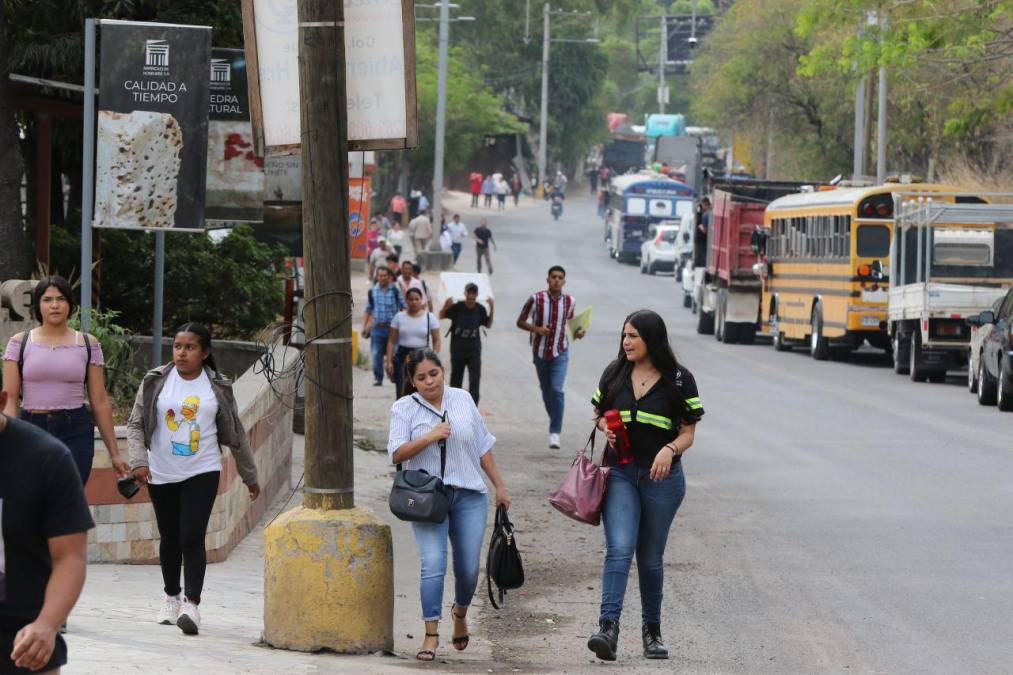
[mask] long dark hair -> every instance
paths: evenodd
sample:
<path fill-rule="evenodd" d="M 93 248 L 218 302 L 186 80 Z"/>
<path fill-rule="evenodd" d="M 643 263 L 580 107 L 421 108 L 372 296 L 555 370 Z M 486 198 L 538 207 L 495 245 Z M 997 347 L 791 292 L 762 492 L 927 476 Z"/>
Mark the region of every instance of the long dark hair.
<path fill-rule="evenodd" d="M 651 364 L 659 371 L 663 385 L 677 404 L 681 420 L 691 425 L 699 420 L 699 414 L 690 410 L 677 383 L 677 377 L 681 367 L 670 345 L 666 326 L 662 318 L 656 312 L 649 310 L 638 310 L 628 315 L 623 322 L 623 330 L 628 323 L 635 328 L 646 345 Z M 629 381 L 634 363 L 628 360 L 622 345 L 623 338 L 621 334 L 618 357 L 608 366 L 604 379 L 604 389 L 598 409 L 603 412 L 612 408 L 617 394 L 624 382 Z"/>
<path fill-rule="evenodd" d="M 411 395 L 417 392 L 414 382 L 414 376 L 418 367 L 423 361 L 428 360 L 433 362 L 442 370 L 444 370 L 440 357 L 433 351 L 427 348 L 421 348 L 411 351 L 406 357 L 404 363 L 402 391 L 401 394 L 402 397 Z"/>
<path fill-rule="evenodd" d="M 218 373 L 212 351 L 212 337 L 209 329 L 202 324 L 195 322 L 188 322 L 177 329 L 174 335 L 183 332 L 187 332 L 192 333 L 197 336 L 198 342 L 201 346 L 208 354 L 204 362 L 213 372 Z"/>

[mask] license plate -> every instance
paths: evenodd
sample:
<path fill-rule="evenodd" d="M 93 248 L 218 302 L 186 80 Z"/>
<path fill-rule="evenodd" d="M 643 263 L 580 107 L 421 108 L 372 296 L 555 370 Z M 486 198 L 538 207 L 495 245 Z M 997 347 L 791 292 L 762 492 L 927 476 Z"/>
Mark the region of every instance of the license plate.
<path fill-rule="evenodd" d="M 882 288 L 878 290 L 862 290 L 862 302 L 888 302 L 888 292 Z"/>
<path fill-rule="evenodd" d="M 867 327 L 878 327 L 880 324 L 880 320 L 878 316 L 863 316 L 861 320 L 862 326 Z"/>

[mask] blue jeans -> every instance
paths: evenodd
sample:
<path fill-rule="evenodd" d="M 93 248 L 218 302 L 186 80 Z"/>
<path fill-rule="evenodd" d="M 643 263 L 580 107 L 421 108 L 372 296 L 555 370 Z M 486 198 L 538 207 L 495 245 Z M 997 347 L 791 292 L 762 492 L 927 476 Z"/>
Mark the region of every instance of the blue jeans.
<path fill-rule="evenodd" d="M 452 243 L 451 249 L 453 256 L 453 263 L 457 264 L 456 263 L 461 253 L 463 246 L 461 243 Z"/>
<path fill-rule="evenodd" d="M 455 582 L 455 605 L 464 608 L 469 607 L 478 583 L 481 553 L 488 508 L 488 498 L 486 494 L 472 490 L 448 486 L 449 508 L 448 517 L 441 523 L 412 523 L 413 528 L 421 559 L 420 591 L 423 620 L 433 621 L 442 619 L 441 608 L 447 567 L 448 539 L 453 549 L 453 563 Z"/>
<path fill-rule="evenodd" d="M 22 410 L 21 419 L 48 432 L 67 446 L 78 469 L 82 484 L 86 484 L 91 472 L 94 456 L 94 424 L 90 413 L 85 406 L 70 410 L 55 410 L 44 413 L 33 413 Z"/>
<path fill-rule="evenodd" d="M 389 333 L 389 327 L 379 327 L 373 326 L 370 332 L 371 348 L 372 366 L 375 381 L 382 382 L 384 378 L 384 372 L 383 363 L 387 345 Z"/>
<path fill-rule="evenodd" d="M 613 466 L 610 473 L 603 508 L 603 517 L 607 548 L 602 580 L 602 598 L 600 619 L 620 620 L 632 558 L 636 555 L 642 606 L 642 623 L 660 623 L 664 574 L 663 557 L 671 524 L 686 492 L 685 479 L 680 462 L 676 462 L 669 477 L 657 482 L 652 481 L 648 470 L 640 469 L 635 463 L 623 466 Z"/>
<path fill-rule="evenodd" d="M 534 361 L 545 408 L 550 419 L 549 430 L 550 434 L 561 434 L 564 411 L 564 386 L 568 364 L 568 351 L 564 351 L 554 359 L 548 360 L 535 356 Z"/>

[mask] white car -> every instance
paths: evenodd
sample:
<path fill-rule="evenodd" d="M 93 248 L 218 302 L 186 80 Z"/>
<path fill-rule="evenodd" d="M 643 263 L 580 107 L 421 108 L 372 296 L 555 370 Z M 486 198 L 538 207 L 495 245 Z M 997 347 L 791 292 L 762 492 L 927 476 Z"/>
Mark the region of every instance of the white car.
<path fill-rule="evenodd" d="M 659 270 L 671 271 L 675 269 L 677 260 L 676 248 L 675 244 L 679 233 L 680 225 L 675 221 L 663 221 L 659 223 L 650 225 L 646 234 L 646 241 L 641 245 L 640 272 L 646 274 L 654 274 Z"/>

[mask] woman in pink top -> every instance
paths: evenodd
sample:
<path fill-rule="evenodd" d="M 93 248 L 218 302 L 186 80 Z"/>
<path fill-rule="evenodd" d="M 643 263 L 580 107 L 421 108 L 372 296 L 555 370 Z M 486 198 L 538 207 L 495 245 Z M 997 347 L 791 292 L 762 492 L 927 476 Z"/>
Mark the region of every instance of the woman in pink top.
<path fill-rule="evenodd" d="M 114 468 L 120 476 L 129 474 L 129 467 L 117 446 L 111 403 L 105 387 L 103 369 L 104 361 L 100 343 L 93 337 L 71 329 L 67 322 L 76 307 L 69 283 L 60 276 L 48 276 L 39 281 L 33 290 L 32 313 L 39 327 L 12 337 L 9 341 L 3 356 L 3 384 L 8 396 L 4 413 L 12 417 L 17 415 L 18 399 L 22 398 L 21 418 L 45 430 L 63 442 L 70 450 L 84 485 L 89 477 L 94 457 L 94 432 L 93 413 Z M 83 404 L 86 385 L 92 413 Z"/>

